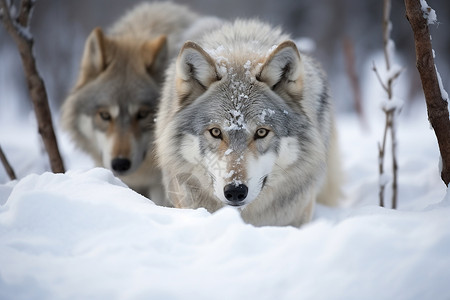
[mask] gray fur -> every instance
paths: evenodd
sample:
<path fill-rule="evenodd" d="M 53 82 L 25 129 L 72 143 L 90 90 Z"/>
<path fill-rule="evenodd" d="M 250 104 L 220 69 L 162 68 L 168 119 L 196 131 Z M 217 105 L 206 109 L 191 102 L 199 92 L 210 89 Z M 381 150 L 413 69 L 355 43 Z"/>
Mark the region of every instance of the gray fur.
<path fill-rule="evenodd" d="M 260 22 L 238 20 L 206 35 L 192 43 L 186 43 L 176 62 L 172 63 L 168 71 L 157 119 L 157 157 L 163 173 L 163 178 L 170 199 L 176 207 L 204 207 L 212 212 L 228 204 L 235 205 L 220 195 L 223 184 L 244 184 L 249 186 L 249 194 L 239 208 L 244 221 L 256 225 L 291 225 L 298 226 L 310 220 L 314 204 L 323 185 L 329 187 L 325 182 L 337 182 L 340 175 L 337 162 L 330 163 L 330 151 L 336 151 L 332 110 L 324 75 L 317 63 L 307 56 L 299 53 L 295 46 L 281 30 Z M 335 183 L 324 194 L 329 204 L 336 203 L 339 192 L 339 186 Z M 269 134 L 263 138 L 255 137 L 259 128 L 269 128 Z M 221 129 L 221 138 L 211 137 L 210 127 Z M 189 174 L 187 179 L 179 181 L 181 174 Z M 273 164 L 269 169 L 265 169 L 265 162 Z M 333 170 L 326 168 L 329 164 L 337 167 Z M 297 148 L 293 150 L 289 143 L 294 143 Z M 296 157 L 292 162 L 289 156 Z M 256 164 L 261 158 L 260 167 Z"/>
<path fill-rule="evenodd" d="M 94 29 L 86 41 L 78 80 L 62 107 L 61 121 L 64 129 L 69 133 L 78 147 L 90 155 L 98 166 L 110 169 L 133 189 L 149 197 L 158 204 L 165 204 L 160 171 L 155 162 L 153 145 L 154 139 L 154 120 L 165 70 L 169 62 L 178 52 L 178 47 L 184 34 L 199 17 L 184 6 L 167 2 L 143 3 L 136 6 L 126 13 L 104 33 L 100 28 Z M 118 158 L 131 160 L 131 167 L 124 171 L 113 167 L 113 161 Z M 101 119 L 101 112 L 109 114 L 111 118 L 109 122 Z"/>

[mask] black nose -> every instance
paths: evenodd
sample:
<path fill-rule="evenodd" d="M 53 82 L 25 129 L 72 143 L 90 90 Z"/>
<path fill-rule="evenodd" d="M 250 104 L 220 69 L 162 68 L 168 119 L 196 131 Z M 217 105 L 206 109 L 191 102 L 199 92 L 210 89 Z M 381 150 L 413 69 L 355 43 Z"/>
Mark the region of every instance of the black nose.
<path fill-rule="evenodd" d="M 114 158 L 112 161 L 111 165 L 113 170 L 117 172 L 124 172 L 130 169 L 131 165 L 131 161 L 129 159 L 123 158 Z"/>
<path fill-rule="evenodd" d="M 248 188 L 246 185 L 242 184 L 238 185 L 233 184 L 229 184 L 224 187 L 224 194 L 226 199 L 230 201 L 237 202 L 243 201 L 246 197 L 248 192 Z"/>

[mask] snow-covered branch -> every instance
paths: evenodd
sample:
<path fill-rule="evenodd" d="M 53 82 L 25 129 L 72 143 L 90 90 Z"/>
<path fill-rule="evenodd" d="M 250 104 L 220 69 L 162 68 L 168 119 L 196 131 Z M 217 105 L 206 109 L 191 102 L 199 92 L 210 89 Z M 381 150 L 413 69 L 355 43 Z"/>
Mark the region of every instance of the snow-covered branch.
<path fill-rule="evenodd" d="M 30 16 L 32 12 L 34 4 L 34 0 L 22 0 L 17 14 L 15 14 L 15 9 L 14 5 L 10 4 L 5 0 L 0 0 L 1 21 L 2 21 L 6 30 L 11 36 L 16 44 L 20 54 L 26 77 L 28 87 L 33 104 L 38 126 L 38 130 L 41 136 L 48 154 L 52 171 L 56 173 L 60 173 L 64 172 L 64 168 L 53 127 L 51 114 L 48 102 L 47 94 L 44 83 L 37 69 L 33 52 L 33 47 L 34 41 L 29 29 L 29 24 Z"/>
<path fill-rule="evenodd" d="M 396 139 L 396 118 L 402 107 L 402 101 L 393 101 L 393 83 L 400 75 L 402 71 L 401 67 L 392 63 L 395 51 L 395 45 L 390 36 L 392 28 L 392 24 L 390 21 L 390 16 L 391 4 L 390 0 L 384 0 L 383 15 L 383 46 L 386 68 L 386 73 L 385 78 L 382 78 L 375 64 L 373 64 L 373 70 L 375 73 L 380 84 L 387 94 L 387 98 L 389 99 L 382 104 L 382 109 L 385 114 L 385 126 L 381 143 L 378 144 L 379 149 L 379 174 L 380 178 L 379 183 L 379 196 L 380 206 L 384 206 L 384 193 L 387 185 L 392 179 L 392 208 L 396 208 L 397 204 L 397 175 L 398 169 L 396 151 L 397 142 Z M 384 164 L 386 149 L 388 135 L 390 132 L 392 159 L 392 176 L 388 176 L 385 172 L 385 168 Z"/>
<path fill-rule="evenodd" d="M 31 18 L 35 2 L 36 1 L 26 0 L 22 0 L 20 6 L 19 14 L 16 19 L 16 22 L 22 26 L 24 28 L 30 27 L 29 26 L 29 21 Z"/>
<path fill-rule="evenodd" d="M 423 18 L 427 20 L 427 24 L 429 25 L 437 23 L 437 15 L 434 9 L 431 8 L 426 1 L 427 0 L 420 0 L 420 3 L 423 14 Z"/>
<path fill-rule="evenodd" d="M 435 11 L 430 8 L 425 0 L 405 0 L 406 13 L 414 35 L 416 54 L 416 65 L 420 75 L 424 92 L 428 114 L 428 118 L 435 132 L 438 143 L 442 161 L 441 178 L 448 187 L 450 180 L 450 123 L 448 107 L 448 95 L 442 85 L 442 80 L 440 80 L 434 60 L 434 52 L 432 48 L 428 25 L 437 22 Z"/>

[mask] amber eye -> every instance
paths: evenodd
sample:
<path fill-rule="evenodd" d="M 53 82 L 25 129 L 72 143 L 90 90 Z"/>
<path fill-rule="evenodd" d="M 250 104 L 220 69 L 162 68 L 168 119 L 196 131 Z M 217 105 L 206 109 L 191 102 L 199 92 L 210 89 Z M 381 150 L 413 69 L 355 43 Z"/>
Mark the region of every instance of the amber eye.
<path fill-rule="evenodd" d="M 144 119 L 148 117 L 150 113 L 150 110 L 148 109 L 140 109 L 137 113 L 136 117 L 139 121 L 140 120 Z"/>
<path fill-rule="evenodd" d="M 260 128 L 256 131 L 255 135 L 255 139 L 259 139 L 264 138 L 268 135 L 269 132 L 270 131 L 264 128 Z"/>
<path fill-rule="evenodd" d="M 217 138 L 215 139 L 220 139 L 222 138 L 222 134 L 220 129 L 218 128 L 213 128 L 209 130 L 210 133 L 212 137 Z"/>
<path fill-rule="evenodd" d="M 109 121 L 111 120 L 111 116 L 109 112 L 105 111 L 99 111 L 98 113 L 101 119 L 105 121 Z"/>

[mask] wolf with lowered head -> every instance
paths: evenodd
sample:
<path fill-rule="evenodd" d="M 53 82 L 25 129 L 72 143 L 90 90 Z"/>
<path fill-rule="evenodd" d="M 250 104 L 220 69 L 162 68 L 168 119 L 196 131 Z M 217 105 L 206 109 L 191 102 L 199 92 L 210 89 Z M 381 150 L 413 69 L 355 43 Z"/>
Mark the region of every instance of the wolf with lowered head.
<path fill-rule="evenodd" d="M 320 67 L 313 59 L 299 52 L 294 42 L 279 29 L 255 20 L 240 20 L 227 24 L 195 41 L 189 41 L 184 44 L 176 61 L 169 68 L 157 117 L 156 136 L 157 155 L 168 197 L 175 207 L 195 208 L 204 207 L 211 213 L 225 206 L 236 207 L 245 222 L 258 226 L 273 225 L 281 226 L 286 225 L 299 226 L 311 219 L 316 201 L 331 205 L 337 204 L 339 195 L 340 168 L 332 107 L 324 74 Z"/>

